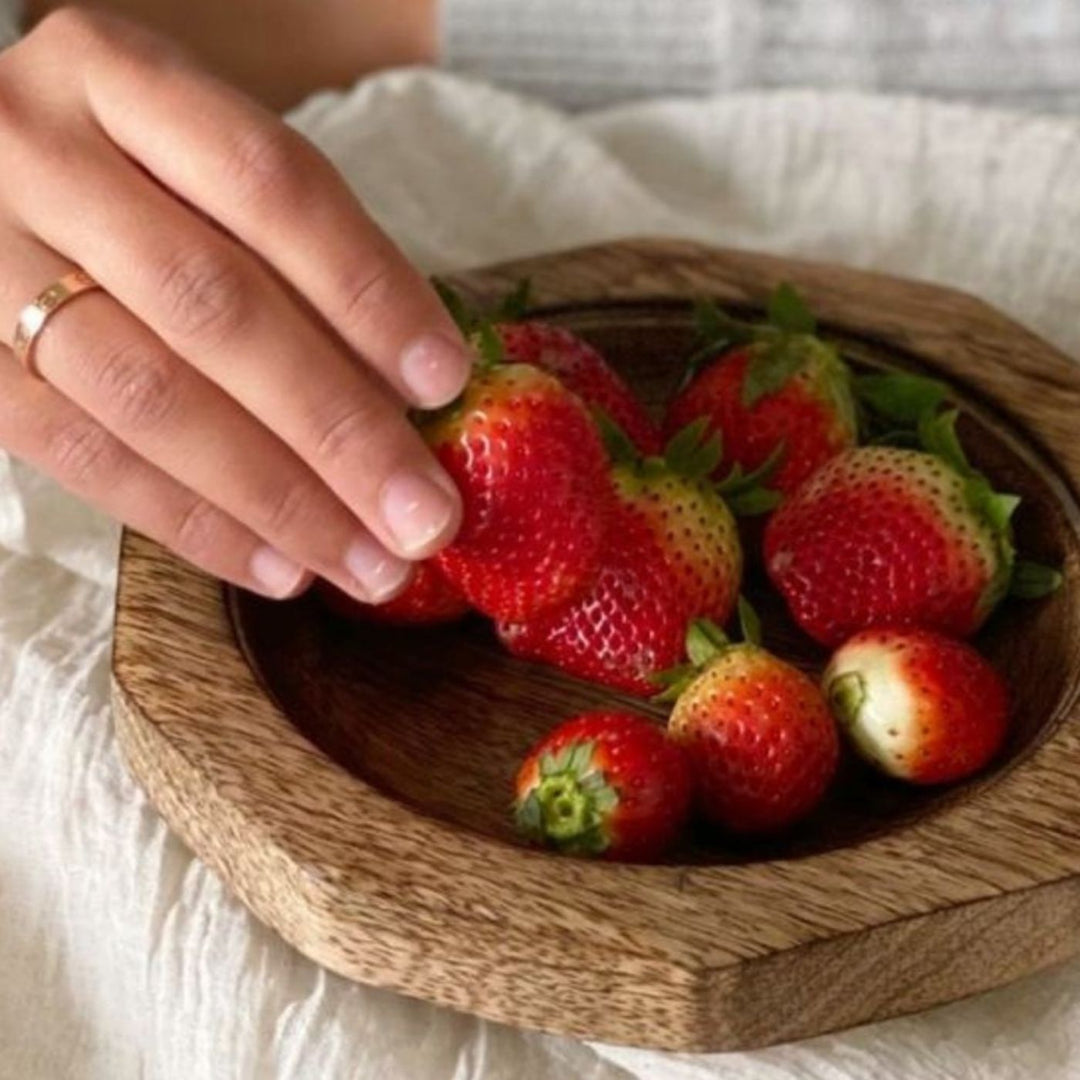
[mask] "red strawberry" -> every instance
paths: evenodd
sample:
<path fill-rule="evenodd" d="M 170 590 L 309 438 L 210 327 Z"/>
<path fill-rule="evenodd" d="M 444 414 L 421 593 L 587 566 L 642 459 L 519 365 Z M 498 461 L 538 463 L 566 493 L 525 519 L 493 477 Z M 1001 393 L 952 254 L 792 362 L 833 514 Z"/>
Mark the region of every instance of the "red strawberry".
<path fill-rule="evenodd" d="M 464 334 L 480 343 L 482 350 L 495 347 L 506 362 L 531 364 L 555 376 L 591 410 L 605 413 L 623 430 L 643 454 L 658 453 L 662 444 L 656 425 L 622 379 L 595 348 L 565 328 L 525 318 L 529 305 L 530 282 L 525 278 L 485 316 L 471 309 L 456 291 L 437 279 L 434 284 L 450 313 Z"/>
<path fill-rule="evenodd" d="M 669 735 L 685 748 L 694 774 L 696 799 L 702 814 L 711 822 L 734 832 L 751 833 L 778 830 L 806 816 L 820 801 L 834 775 L 838 757 L 838 735 L 822 693 L 810 678 L 753 643 L 732 644 L 713 626 L 695 622 L 688 636 L 687 646 L 693 666 L 700 672 L 681 688 L 678 681 L 667 696 L 678 695 L 669 723 Z"/>
<path fill-rule="evenodd" d="M 362 603 L 325 581 L 319 580 L 318 590 L 326 606 L 337 614 L 350 619 L 403 624 L 429 624 L 453 621 L 468 613 L 469 605 L 438 569 L 431 560 L 417 564 L 411 581 L 399 595 L 380 605 Z"/>
<path fill-rule="evenodd" d="M 771 298 L 767 322 L 756 326 L 738 322 L 707 305 L 700 310 L 703 333 L 710 343 L 693 363 L 690 381 L 671 403 L 664 424 L 665 435 L 673 434 L 700 417 L 708 417 L 709 433 L 722 432 L 724 452 L 719 476 L 738 466 L 745 472 L 757 472 L 776 454 L 780 455 L 769 485 L 784 496 L 791 493 L 824 462 L 857 442 L 856 411 L 848 368 L 834 348 L 817 337 L 815 319 L 792 288 L 781 285 Z"/>
<path fill-rule="evenodd" d="M 889 775 L 920 784 L 933 784 L 960 780 L 984 767 L 1001 747 L 1007 731 L 1008 695 L 1001 677 L 971 646 L 929 631 L 913 629 L 872 629 L 857 634 L 836 651 L 824 675 L 823 686 L 837 720 L 861 756 Z"/>
<path fill-rule="evenodd" d="M 671 439 L 663 456 L 641 457 L 617 428 L 602 417 L 601 427 L 614 462 L 612 474 L 617 498 L 648 526 L 661 550 L 662 558 L 687 599 L 691 616 L 707 617 L 723 624 L 734 610 L 742 573 L 742 553 L 736 523 L 717 487 L 708 479 L 721 452 L 717 439 L 702 440 L 704 422 L 694 423 Z"/>
<path fill-rule="evenodd" d="M 677 838 L 687 818 L 691 794 L 689 769 L 681 751 L 666 738 L 663 729 L 643 718 L 629 713 L 596 711 L 583 714 L 558 726 L 534 747 L 517 773 L 515 812 L 518 828 L 530 839 L 552 846 L 565 853 L 643 862 L 658 857 Z"/>
<path fill-rule="evenodd" d="M 464 510 L 462 527 L 455 541 L 434 558 L 441 571 L 474 607 L 494 618 L 523 619 L 567 601 L 587 587 L 594 576 L 606 530 L 612 490 L 605 452 L 592 419 L 580 401 L 552 376 L 528 365 L 481 362 L 459 400 L 423 422 L 424 436 L 461 491 Z"/>
<path fill-rule="evenodd" d="M 592 410 L 599 410 L 611 418 L 643 454 L 658 454 L 662 444 L 657 427 L 623 380 L 596 349 L 566 329 L 539 321 L 498 323 L 495 327 L 508 361 L 532 364 L 554 375 Z"/>
<path fill-rule="evenodd" d="M 635 510 L 617 502 L 611 514 L 609 531 L 596 577 L 583 594 L 560 607 L 552 608 L 523 622 L 503 622 L 498 625 L 499 636 L 511 653 L 522 658 L 541 661 L 582 678 L 646 697 L 656 692 L 653 675 L 679 662 L 683 655 L 685 632 L 691 609 L 689 601 L 671 570 L 651 528 Z"/>
<path fill-rule="evenodd" d="M 848 451 L 826 464 L 794 497 L 787 499 L 770 521 L 765 535 L 765 567 L 799 625 L 820 643 L 835 646 L 855 632 L 876 625 L 920 625 L 963 638 L 977 630 L 1008 588 L 1014 559 L 1009 519 L 1019 500 L 992 492 L 986 480 L 968 467 L 953 431 L 956 413 L 946 413 L 924 426 L 924 435 L 941 454 L 874 445 Z"/>

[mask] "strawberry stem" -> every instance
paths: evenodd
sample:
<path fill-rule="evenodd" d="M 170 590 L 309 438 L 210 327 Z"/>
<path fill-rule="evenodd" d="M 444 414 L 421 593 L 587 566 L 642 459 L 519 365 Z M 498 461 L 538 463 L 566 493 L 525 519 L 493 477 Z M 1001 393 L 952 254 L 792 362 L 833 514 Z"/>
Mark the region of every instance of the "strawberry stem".
<path fill-rule="evenodd" d="M 855 724 L 866 697 L 866 688 L 863 676 L 854 670 L 841 675 L 832 680 L 827 689 L 827 698 L 831 709 L 837 721 L 846 726 Z"/>
<path fill-rule="evenodd" d="M 599 855 L 612 843 L 606 826 L 619 801 L 618 793 L 592 764 L 594 743 L 588 742 L 567 744 L 555 756 L 545 755 L 540 761 L 538 782 L 517 805 L 516 822 L 520 831 L 532 840 L 547 843 L 566 854 Z"/>
<path fill-rule="evenodd" d="M 535 792 L 541 809 L 542 828 L 546 837 L 556 844 L 564 844 L 579 837 L 585 832 L 596 827 L 591 802 L 572 776 L 562 775 L 544 779 Z"/>

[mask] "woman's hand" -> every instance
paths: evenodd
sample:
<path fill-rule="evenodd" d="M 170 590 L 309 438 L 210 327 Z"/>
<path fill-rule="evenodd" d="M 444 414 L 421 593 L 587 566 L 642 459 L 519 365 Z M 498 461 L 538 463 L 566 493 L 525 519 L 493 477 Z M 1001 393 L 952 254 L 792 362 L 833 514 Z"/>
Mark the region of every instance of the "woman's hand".
<path fill-rule="evenodd" d="M 43 288 L 80 266 L 104 288 L 75 298 L 52 315 L 34 345 L 38 379 L 23 369 L 9 348 L 0 348 L 0 445 L 56 477 L 63 485 L 218 576 L 271 596 L 291 596 L 316 572 L 364 601 L 384 600 L 406 584 L 410 560 L 426 557 L 450 540 L 461 516 L 458 494 L 405 417 L 408 405 L 436 407 L 457 396 L 471 366 L 463 341 L 428 285 L 370 220 L 330 164 L 307 142 L 245 96 L 192 67 L 170 44 L 116 17 L 66 8 L 49 17 L 23 41 L 0 56 L 0 341 L 10 347 L 18 314 Z"/>

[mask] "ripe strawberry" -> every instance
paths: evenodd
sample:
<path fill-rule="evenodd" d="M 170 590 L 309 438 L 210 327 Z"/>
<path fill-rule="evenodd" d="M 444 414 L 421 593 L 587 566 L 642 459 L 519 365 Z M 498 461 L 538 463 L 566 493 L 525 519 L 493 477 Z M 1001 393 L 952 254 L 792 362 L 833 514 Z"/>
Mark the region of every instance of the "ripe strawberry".
<path fill-rule="evenodd" d="M 929 631 L 913 629 L 872 629 L 857 634 L 836 651 L 825 673 L 822 684 L 837 720 L 863 758 L 890 775 L 923 785 L 961 780 L 985 766 L 1002 745 L 1007 731 L 1008 697 L 1005 685 L 995 670 L 971 646 Z"/>
<path fill-rule="evenodd" d="M 787 500 L 770 520 L 765 537 L 766 568 L 799 625 L 817 641 L 833 647 L 861 629 L 877 625 L 919 625 L 963 638 L 975 632 L 1008 589 L 1014 558 L 1009 521 L 1019 499 L 994 493 L 985 479 L 970 468 L 955 436 L 955 411 L 922 425 L 926 447 L 939 453 L 873 445 L 848 451 L 826 464 L 795 496 Z"/>
<path fill-rule="evenodd" d="M 511 653 L 522 658 L 544 662 L 584 679 L 646 697 L 656 692 L 653 675 L 681 661 L 687 624 L 691 613 L 690 603 L 670 569 L 654 533 L 640 514 L 620 502 L 614 503 L 608 534 L 596 576 L 583 594 L 559 607 L 551 608 L 521 622 L 503 621 L 497 625 L 499 636 Z"/>
<path fill-rule="evenodd" d="M 663 456 L 641 457 L 623 433 L 601 414 L 601 429 L 614 463 L 612 472 L 616 497 L 648 526 L 660 549 L 662 558 L 688 601 L 690 616 L 708 617 L 723 624 L 733 611 L 741 580 L 743 559 L 736 523 L 718 488 L 708 479 L 720 455 L 718 439 L 702 439 L 705 422 L 694 423 L 671 439 Z"/>
<path fill-rule="evenodd" d="M 658 454 L 662 445 L 657 426 L 626 384 L 598 350 L 564 327 L 525 318 L 529 305 L 530 283 L 526 278 L 485 317 L 469 308 L 458 294 L 444 283 L 436 281 L 435 285 L 449 311 L 465 335 L 475 340 L 488 338 L 488 345 L 500 345 L 502 358 L 507 362 L 531 364 L 555 376 L 591 410 L 604 412 L 621 428 L 643 454 Z"/>
<path fill-rule="evenodd" d="M 678 836 L 688 816 L 691 793 L 689 770 L 681 750 L 667 739 L 662 728 L 631 713 L 597 711 L 582 714 L 558 726 L 532 749 L 516 776 L 515 820 L 522 833 L 536 842 L 546 843 L 564 853 L 633 861 L 656 859 Z"/>
<path fill-rule="evenodd" d="M 498 323 L 495 327 L 507 360 L 532 364 L 556 376 L 567 388 L 576 393 L 590 410 L 600 410 L 612 419 L 643 454 L 659 454 L 662 444 L 657 426 L 623 380 L 596 349 L 566 329 L 538 321 Z"/>
<path fill-rule="evenodd" d="M 431 560 L 417 564 L 411 581 L 399 595 L 380 605 L 361 603 L 323 579 L 318 582 L 318 591 L 326 606 L 337 614 L 346 618 L 389 623 L 421 625 L 453 621 L 469 613 L 469 605 L 438 569 Z"/>
<path fill-rule="evenodd" d="M 670 404 L 663 428 L 668 436 L 701 417 L 708 417 L 709 433 L 722 432 L 724 452 L 718 475 L 724 475 L 737 465 L 745 472 L 757 472 L 775 455 L 779 457 L 769 485 L 783 496 L 791 494 L 814 471 L 839 452 L 857 444 L 857 420 L 849 370 L 834 348 L 816 336 L 816 321 L 793 288 L 782 284 L 770 299 L 767 322 L 752 325 L 735 320 L 706 304 L 698 312 L 706 347 L 691 364 L 691 379 Z"/>
<path fill-rule="evenodd" d="M 553 377 L 529 365 L 480 362 L 460 399 L 421 422 L 425 438 L 461 491 L 464 509 L 463 523 L 455 541 L 435 557 L 436 565 L 475 608 L 496 619 L 523 619 L 567 601 L 586 588 L 594 575 L 606 530 L 612 489 L 604 450 L 592 419 L 580 401 Z"/>
<path fill-rule="evenodd" d="M 698 622 L 691 627 L 686 646 L 692 662 L 689 671 L 671 673 L 675 683 L 665 696 L 678 696 L 669 723 L 669 735 L 686 749 L 695 780 L 696 801 L 702 814 L 711 822 L 734 832 L 753 833 L 781 829 L 803 818 L 818 804 L 834 775 L 838 757 L 838 735 L 822 693 L 810 678 L 753 643 L 731 644 L 715 626 Z"/>

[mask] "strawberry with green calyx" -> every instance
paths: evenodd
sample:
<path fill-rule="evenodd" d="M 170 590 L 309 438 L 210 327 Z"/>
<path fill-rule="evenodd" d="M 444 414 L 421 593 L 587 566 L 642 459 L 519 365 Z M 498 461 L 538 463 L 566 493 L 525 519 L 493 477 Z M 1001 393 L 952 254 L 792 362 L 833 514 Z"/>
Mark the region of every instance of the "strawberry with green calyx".
<path fill-rule="evenodd" d="M 1061 583 L 1058 572 L 1029 563 L 1016 564 L 1010 521 L 1019 501 L 1015 496 L 1000 494 L 967 461 L 955 432 L 956 411 L 923 417 L 918 434 L 923 450 L 871 445 L 846 451 L 823 466 L 770 520 L 765 537 L 765 567 L 799 626 L 821 644 L 836 646 L 852 634 L 875 625 L 920 626 L 963 638 L 976 631 L 1015 581 L 1017 594 L 1043 595 Z"/>
<path fill-rule="evenodd" d="M 545 663 L 583 679 L 647 698 L 655 693 L 654 674 L 677 664 L 683 655 L 686 626 L 691 616 L 691 605 L 651 527 L 636 510 L 614 498 L 607 536 L 595 576 L 585 591 L 571 601 L 521 621 L 503 620 L 497 623 L 498 637 L 511 653 L 519 658 Z"/>
<path fill-rule="evenodd" d="M 465 335 L 487 354 L 497 350 L 496 358 L 506 362 L 531 364 L 553 375 L 578 396 L 590 410 L 599 410 L 610 416 L 627 434 L 643 454 L 660 453 L 661 441 L 656 425 L 624 381 L 608 363 L 598 350 L 564 327 L 526 317 L 529 303 L 529 282 L 525 279 L 485 317 L 471 311 L 458 294 L 442 283 L 436 283 L 443 301 Z"/>
<path fill-rule="evenodd" d="M 662 728 L 644 718 L 630 713 L 595 711 L 567 720 L 542 739 L 530 752 L 517 774 L 515 786 L 515 821 L 520 832 L 529 839 L 567 854 L 644 862 L 658 857 L 677 839 L 687 819 L 691 796 L 690 773 L 682 751 L 667 739 Z"/>
<path fill-rule="evenodd" d="M 600 413 L 597 420 L 612 462 L 612 474 L 616 498 L 646 523 L 656 540 L 665 563 L 688 600 L 691 614 L 725 622 L 732 612 L 740 585 L 743 561 L 736 523 L 717 486 L 708 480 L 720 457 L 719 439 L 704 437 L 705 421 L 696 422 L 672 438 L 662 455 L 643 457 L 611 419 Z M 755 490 L 739 477 L 747 496 Z"/>
<path fill-rule="evenodd" d="M 566 602 L 586 588 L 596 572 L 613 499 L 606 455 L 592 418 L 580 401 L 554 377 L 527 364 L 504 364 L 489 356 L 480 358 L 462 395 L 448 407 L 419 418 L 421 433 L 462 494 L 463 522 L 454 542 L 434 557 L 439 570 L 474 607 L 493 618 L 523 619 Z"/>
<path fill-rule="evenodd" d="M 356 620 L 411 625 L 437 624 L 454 621 L 465 616 L 470 610 L 469 604 L 440 571 L 431 559 L 416 564 L 412 579 L 401 593 L 382 604 L 376 605 L 364 603 L 353 598 L 326 581 L 320 580 L 316 587 L 326 607 L 341 617 Z"/>
<path fill-rule="evenodd" d="M 818 466 L 857 442 L 857 418 L 849 370 L 833 346 L 818 338 L 815 318 L 791 285 L 782 285 L 771 295 L 766 321 L 754 324 L 731 318 L 709 302 L 698 305 L 698 324 L 704 345 L 691 361 L 687 382 L 670 405 L 663 427 L 667 435 L 679 431 L 700 417 L 708 418 L 709 432 L 722 431 L 724 442 L 720 476 L 737 467 L 752 474 L 777 454 L 781 457 L 769 485 L 783 496 L 792 493 Z"/>
<path fill-rule="evenodd" d="M 746 605 L 740 604 L 748 640 L 735 645 L 713 624 L 698 620 L 689 629 L 686 645 L 691 664 L 664 674 L 662 681 L 668 684 L 662 698 L 675 701 L 668 727 L 671 738 L 685 749 L 694 779 L 695 799 L 700 812 L 710 822 L 734 833 L 763 833 L 788 828 L 809 814 L 822 799 L 834 775 L 838 759 L 838 735 L 821 690 L 808 676 L 766 651 L 755 639 L 759 633 Z"/>
<path fill-rule="evenodd" d="M 931 631 L 912 629 L 870 629 L 855 635 L 835 652 L 824 675 L 822 686 L 838 723 L 862 758 L 889 775 L 918 784 L 935 784 L 960 780 L 982 769 L 994 757 L 1006 737 L 1008 722 L 1008 695 L 1001 677 L 971 646 Z"/>

